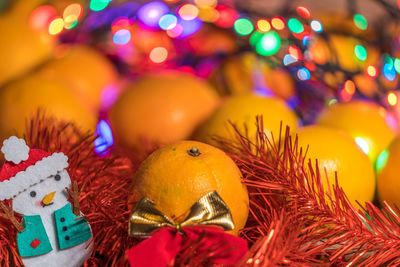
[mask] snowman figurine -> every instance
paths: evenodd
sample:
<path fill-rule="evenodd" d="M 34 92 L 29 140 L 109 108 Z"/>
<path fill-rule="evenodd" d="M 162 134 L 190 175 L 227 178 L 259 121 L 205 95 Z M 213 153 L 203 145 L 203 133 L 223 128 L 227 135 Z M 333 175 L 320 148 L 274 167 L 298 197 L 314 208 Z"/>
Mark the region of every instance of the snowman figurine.
<path fill-rule="evenodd" d="M 4 141 L 1 151 L 6 160 L 0 172 L 0 200 L 11 199 L 12 203 L 12 209 L 23 216 L 22 224 L 24 228 L 16 234 L 18 251 L 26 267 L 38 266 L 43 267 L 59 266 L 64 267 L 80 267 L 90 254 L 90 243 L 92 236 L 91 229 L 87 221 L 81 216 L 76 216 L 73 212 L 73 208 L 68 199 L 68 193 L 66 189 L 71 187 L 71 179 L 66 169 L 68 165 L 68 158 L 62 153 L 50 153 L 37 149 L 30 149 L 22 139 L 13 136 Z"/>

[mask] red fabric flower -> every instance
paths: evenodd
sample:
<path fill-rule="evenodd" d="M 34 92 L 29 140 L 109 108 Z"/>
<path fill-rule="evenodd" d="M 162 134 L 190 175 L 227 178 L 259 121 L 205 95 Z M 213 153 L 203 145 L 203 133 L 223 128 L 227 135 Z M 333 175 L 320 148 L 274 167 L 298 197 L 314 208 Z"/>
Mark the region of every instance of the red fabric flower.
<path fill-rule="evenodd" d="M 182 233 L 171 227 L 165 227 L 153 233 L 151 237 L 128 250 L 127 255 L 129 262 L 132 267 L 156 267 L 173 266 L 178 263 L 184 265 L 185 261 L 189 265 L 193 265 L 195 260 L 197 266 L 205 265 L 210 266 L 235 266 L 246 254 L 248 250 L 248 245 L 246 240 L 226 233 L 222 228 L 209 226 L 190 226 L 182 228 Z"/>

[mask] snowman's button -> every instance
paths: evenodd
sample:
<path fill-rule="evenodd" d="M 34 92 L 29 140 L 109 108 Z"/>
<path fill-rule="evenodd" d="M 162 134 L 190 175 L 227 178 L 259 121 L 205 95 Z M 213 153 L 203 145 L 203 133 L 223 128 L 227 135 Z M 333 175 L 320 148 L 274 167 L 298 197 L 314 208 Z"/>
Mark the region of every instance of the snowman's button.
<path fill-rule="evenodd" d="M 64 226 L 62 227 L 62 231 L 65 231 L 63 232 L 67 231 L 67 227 L 65 226 Z"/>
<path fill-rule="evenodd" d="M 69 236 L 65 236 L 65 240 L 67 241 L 71 239 L 70 238 Z"/>
<path fill-rule="evenodd" d="M 65 222 L 65 218 L 63 217 L 61 217 L 60 220 L 61 222 Z"/>
<path fill-rule="evenodd" d="M 31 247 L 35 249 L 36 248 L 37 248 L 40 244 L 41 243 L 39 239 L 34 239 L 30 244 Z"/>

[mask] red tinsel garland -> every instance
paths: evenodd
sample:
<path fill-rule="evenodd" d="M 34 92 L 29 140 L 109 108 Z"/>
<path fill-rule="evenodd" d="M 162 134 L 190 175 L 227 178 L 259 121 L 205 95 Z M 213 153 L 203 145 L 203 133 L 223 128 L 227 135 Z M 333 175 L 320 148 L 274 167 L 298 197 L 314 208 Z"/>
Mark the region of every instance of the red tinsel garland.
<path fill-rule="evenodd" d="M 93 252 L 90 258 L 86 263 L 87 266 L 120 266 L 126 264 L 124 256 L 125 250 L 133 245 L 134 241 L 127 235 L 128 218 L 127 199 L 133 173 L 133 167 L 129 160 L 117 156 L 100 157 L 95 154 L 93 144 L 94 138 L 93 134 L 83 134 L 78 128 L 71 124 L 58 121 L 40 112 L 27 124 L 26 142 L 29 146 L 51 152 L 60 151 L 65 153 L 69 158 L 69 166 L 68 171 L 73 181 L 77 181 L 80 191 L 80 209 L 89 221 L 93 232 Z M 0 218 L 0 266 L 23 266 L 16 248 L 16 233 L 9 221 Z"/>
<path fill-rule="evenodd" d="M 351 205 L 341 187 L 337 183 L 331 187 L 324 187 L 322 182 L 325 177 L 323 170 L 319 170 L 317 162 L 306 161 L 306 152 L 298 146 L 297 139 L 291 137 L 288 128 L 283 139 L 276 142 L 268 139 L 263 131 L 259 130 L 257 139 L 254 144 L 245 135 L 241 135 L 238 131 L 238 143 L 234 144 L 220 140 L 221 145 L 227 150 L 237 163 L 244 175 L 250 196 L 250 215 L 247 227 L 242 234 L 252 242 L 259 240 L 252 248 L 252 252 L 244 262 L 249 266 L 369 266 L 400 266 L 400 210 L 385 203 L 381 210 L 371 203 L 366 203 L 364 209 L 358 210 Z M 262 129 L 262 118 L 257 118 L 258 129 Z M 283 215 L 276 216 L 281 211 Z"/>
<path fill-rule="evenodd" d="M 241 234 L 253 245 L 249 254 L 238 266 L 400 266 L 400 210 L 386 205 L 380 210 L 371 203 L 367 203 L 364 210 L 356 210 L 349 202 L 338 184 L 326 189 L 321 182 L 324 177 L 313 162 L 305 161 L 306 155 L 287 131 L 285 136 L 276 142 L 267 139 L 263 132 L 259 130 L 259 136 L 254 144 L 244 135 L 238 134 L 238 143 L 230 143 L 220 140 L 221 144 L 237 163 L 243 174 L 250 196 L 250 213 L 248 224 Z M 70 166 L 68 170 L 73 180 L 77 181 L 81 190 L 80 199 L 81 209 L 90 222 L 94 234 L 93 245 L 94 251 L 84 266 L 128 266 L 124 252 L 138 242 L 128 237 L 127 231 L 129 212 L 127 204 L 131 181 L 135 167 L 125 158 L 116 156 L 100 157 L 93 152 L 93 136 L 83 134 L 73 125 L 57 121 L 40 113 L 29 124 L 26 137 L 29 146 L 50 151 L 63 151 L 69 158 Z M 0 266 L 23 266 L 15 246 L 15 231 L 9 221 L 0 218 Z M 203 255 L 196 253 L 196 248 L 202 241 L 198 240 L 186 246 L 175 262 L 175 266 L 206 266 L 209 251 Z M 262 120 L 258 119 L 259 129 L 263 129 Z"/>

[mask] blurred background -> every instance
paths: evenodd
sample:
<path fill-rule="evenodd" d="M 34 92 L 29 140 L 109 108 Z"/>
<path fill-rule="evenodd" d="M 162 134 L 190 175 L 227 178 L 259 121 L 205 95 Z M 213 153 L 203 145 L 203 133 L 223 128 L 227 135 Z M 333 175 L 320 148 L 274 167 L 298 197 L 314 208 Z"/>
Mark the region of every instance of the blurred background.
<path fill-rule="evenodd" d="M 12 134 L 23 135 L 26 120 L 40 108 L 61 119 L 73 122 L 84 130 L 95 131 L 99 137 L 96 144 L 100 154 L 116 144 L 122 148 L 143 148 L 189 138 L 203 139 L 218 126 L 203 127 L 220 106 L 229 97 L 250 93 L 273 98 L 285 103 L 296 117 L 295 126 L 313 124 L 321 112 L 331 105 L 360 99 L 375 103 L 385 112 L 385 120 L 391 129 L 397 132 L 399 115 L 398 95 L 400 66 L 399 1 L 392 0 L 282 1 L 267 1 L 167 0 L 163 1 L 83 0 L 2 0 L 0 6 L 0 140 Z M 232 108 L 237 114 L 239 109 L 252 110 L 250 116 L 265 112 L 251 104 L 246 108 L 241 106 Z M 268 116 L 285 121 L 285 116 L 272 111 Z M 235 115 L 229 114 L 228 118 L 235 121 Z"/>

